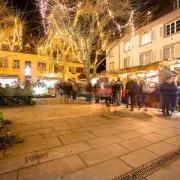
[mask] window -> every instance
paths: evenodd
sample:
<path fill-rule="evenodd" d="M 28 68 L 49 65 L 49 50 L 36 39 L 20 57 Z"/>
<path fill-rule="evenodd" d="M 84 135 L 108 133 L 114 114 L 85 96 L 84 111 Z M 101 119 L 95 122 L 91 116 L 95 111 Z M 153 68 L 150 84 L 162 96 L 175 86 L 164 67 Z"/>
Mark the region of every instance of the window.
<path fill-rule="evenodd" d="M 140 55 L 140 65 L 145 65 L 150 63 L 151 61 L 151 52 L 146 52 L 148 53 L 144 53 Z"/>
<path fill-rule="evenodd" d="M 178 21 L 175 21 L 171 23 L 166 25 L 166 34 L 167 36 L 173 34 L 177 32 L 180 32 L 180 20 L 176 20 Z"/>
<path fill-rule="evenodd" d="M 54 73 L 59 73 L 64 71 L 64 66 L 61 65 L 61 66 L 54 65 Z"/>
<path fill-rule="evenodd" d="M 152 33 L 150 30 L 150 32 L 143 34 L 141 38 L 141 45 L 144 45 L 151 42 L 152 40 Z"/>
<path fill-rule="evenodd" d="M 112 63 L 109 63 L 109 71 L 114 71 L 114 62 L 110 62 Z"/>
<path fill-rule="evenodd" d="M 131 44 L 129 40 L 128 43 L 127 41 L 124 45 L 124 51 L 129 51 L 131 47 L 130 48 Z"/>
<path fill-rule="evenodd" d="M 8 68 L 8 60 L 3 58 L 0 58 L 0 68 Z"/>
<path fill-rule="evenodd" d="M 174 46 L 170 46 L 172 47 L 166 47 L 165 50 L 165 59 L 169 59 L 174 58 L 175 54 L 175 50 Z"/>
<path fill-rule="evenodd" d="M 13 60 L 13 69 L 20 69 L 20 60 Z"/>
<path fill-rule="evenodd" d="M 180 8 L 180 0 L 174 0 L 173 7 L 174 5 L 174 9 L 176 9 Z"/>
<path fill-rule="evenodd" d="M 126 68 L 130 67 L 130 57 L 126 58 L 124 60 L 124 68 Z"/>
<path fill-rule="evenodd" d="M 42 71 L 46 71 L 46 63 L 38 62 L 38 70 Z"/>
<path fill-rule="evenodd" d="M 76 67 L 76 72 L 79 73 L 84 73 L 84 68 L 78 67 L 77 69 Z"/>
<path fill-rule="evenodd" d="M 115 53 L 115 48 L 111 48 L 113 49 L 110 49 L 109 54 L 109 58 L 110 58 L 114 57 Z"/>
<path fill-rule="evenodd" d="M 69 72 L 72 72 L 70 73 L 75 74 L 76 72 L 76 68 L 74 67 L 69 67 Z"/>
<path fill-rule="evenodd" d="M 25 61 L 25 69 L 27 67 L 31 68 L 31 61 Z"/>

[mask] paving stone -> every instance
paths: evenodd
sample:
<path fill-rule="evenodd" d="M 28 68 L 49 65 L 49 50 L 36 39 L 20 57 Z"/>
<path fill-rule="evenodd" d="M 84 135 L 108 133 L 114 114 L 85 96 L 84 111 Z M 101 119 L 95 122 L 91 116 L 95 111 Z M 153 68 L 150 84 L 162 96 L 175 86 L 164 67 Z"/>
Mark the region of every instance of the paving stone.
<path fill-rule="evenodd" d="M 114 135 L 109 135 L 111 136 L 108 136 L 97 138 L 90 140 L 89 140 L 85 142 L 91 146 L 91 147 L 96 148 L 109 145 L 112 144 L 114 144 L 122 141 L 122 139 Z"/>
<path fill-rule="evenodd" d="M 123 131 L 127 131 L 134 130 L 142 127 L 140 127 L 140 126 L 132 124 L 126 124 L 124 125 L 123 123 L 122 125 L 116 126 L 115 127 L 120 130 Z"/>
<path fill-rule="evenodd" d="M 85 152 L 79 154 L 80 156 L 88 165 L 89 166 L 105 161 L 122 155 L 128 153 L 129 151 L 119 145 L 115 144 L 111 145 L 95 149 Z"/>
<path fill-rule="evenodd" d="M 129 165 L 130 165 L 135 168 L 139 167 L 140 166 L 150 162 L 151 161 L 159 157 L 153 153 L 150 152 L 144 149 L 139 149 L 141 150 L 138 150 L 134 152 L 132 152 L 126 155 L 121 156 L 120 159 L 121 159 Z"/>
<path fill-rule="evenodd" d="M 116 134 L 120 133 L 121 131 L 113 127 L 108 127 L 110 128 L 104 128 L 90 131 L 92 132 L 92 133 L 98 137 L 101 137 L 109 135 Z"/>
<path fill-rule="evenodd" d="M 159 134 L 154 133 L 150 133 L 152 134 L 149 134 L 141 136 L 141 138 L 142 138 L 153 143 L 158 143 L 156 142 L 162 141 L 168 138 Z"/>
<path fill-rule="evenodd" d="M 53 132 L 53 129 L 51 128 L 44 128 L 46 129 L 41 129 L 29 131 L 22 132 L 21 135 L 24 136 L 31 136 L 35 135 L 48 133 Z"/>
<path fill-rule="evenodd" d="M 17 180 L 17 171 L 15 172 L 11 172 L 6 174 L 0 175 L 0 179 L 3 180 Z"/>
<path fill-rule="evenodd" d="M 53 132 L 49 133 L 43 134 L 45 138 L 55 137 L 58 136 L 63 135 L 72 134 L 73 133 L 72 130 L 66 130 L 64 131 Z"/>
<path fill-rule="evenodd" d="M 27 153 L 41 150 L 46 149 L 48 149 L 54 147 L 61 146 L 62 144 L 57 137 L 51 137 L 53 138 L 42 139 L 35 141 L 26 142 L 19 144 L 16 145 L 7 149 L 5 154 L 14 155 Z"/>
<path fill-rule="evenodd" d="M 178 148 L 177 147 L 164 142 L 160 142 L 149 146 L 144 149 L 146 149 L 156 154 L 161 156 L 173 151 L 174 151 Z"/>
<path fill-rule="evenodd" d="M 30 126 L 27 124 L 12 124 L 8 126 L 9 130 L 9 131 L 16 132 L 26 131 L 33 130 L 41 129 L 41 128 L 40 124 L 31 124 L 31 126 Z"/>
<path fill-rule="evenodd" d="M 54 127 L 53 129 L 56 131 L 71 130 L 70 129 L 82 128 L 81 127 L 80 125 L 66 125 L 64 126 Z"/>
<path fill-rule="evenodd" d="M 161 169 L 158 171 L 154 173 L 145 179 L 150 180 L 179 180 L 180 178 L 180 169 L 179 171 L 180 163 L 180 159 L 170 164 L 168 164 L 168 167 Z"/>
<path fill-rule="evenodd" d="M 69 144 L 83 141 L 88 140 L 96 137 L 92 134 L 88 132 L 80 132 L 82 133 L 77 133 L 71 134 L 60 136 L 59 137 L 62 141 L 64 144 Z"/>
<path fill-rule="evenodd" d="M 54 120 L 58 120 L 58 121 L 61 120 L 61 117 L 58 116 L 56 117 L 55 116 L 50 116 L 50 115 L 53 115 L 50 113 L 50 114 L 49 113 L 48 114 L 45 114 L 43 113 L 45 117 L 44 118 L 42 118 L 43 121 L 54 121 Z M 49 116 L 49 117 L 48 117 Z"/>
<path fill-rule="evenodd" d="M 172 138 L 166 140 L 165 142 L 166 142 L 173 145 L 180 147 L 180 135 L 179 135 L 177 136 L 176 136 Z"/>
<path fill-rule="evenodd" d="M 68 175 L 63 178 L 65 180 L 108 180 L 113 179 L 126 173 L 130 171 L 131 171 L 131 167 L 130 167 L 120 160 L 121 159 L 116 158 L 111 160 L 101 163 L 97 165 L 87 168 L 84 170 L 79 171 L 75 173 Z"/>
<path fill-rule="evenodd" d="M 128 132 L 123 132 L 119 134 L 116 134 L 116 136 L 117 136 L 124 140 L 132 139 L 133 138 L 142 136 L 142 134 L 138 132 L 134 131 L 126 131 Z"/>
<path fill-rule="evenodd" d="M 82 128 L 72 129 L 73 132 L 77 133 L 78 132 L 82 132 L 94 130 L 100 128 L 97 126 L 89 126 L 91 127 L 86 127 Z"/>
<path fill-rule="evenodd" d="M 75 155 L 61 159 L 59 159 L 34 166 L 20 170 L 19 169 L 18 176 L 18 180 L 50 180 L 61 179 L 61 177 L 75 172 L 83 169 L 87 167 L 86 166 L 83 162 L 77 155 Z"/>
<path fill-rule="evenodd" d="M 1 174 L 13 171 L 26 167 L 38 164 L 38 161 L 37 160 L 30 162 L 27 163 L 25 159 L 28 156 L 35 155 L 35 153 L 29 153 L 24 155 L 18 156 L 7 158 L 1 159 L 0 162 L 0 174 Z"/>
<path fill-rule="evenodd" d="M 44 139 L 44 136 L 42 135 L 35 135 L 33 136 L 29 136 L 25 137 L 25 141 L 35 141 L 40 139 Z"/>
<path fill-rule="evenodd" d="M 121 143 L 118 143 L 127 149 L 131 151 L 132 151 L 148 146 L 152 144 L 152 143 L 141 138 L 136 138 L 132 139 L 120 142 Z"/>
<path fill-rule="evenodd" d="M 143 127 L 145 128 L 141 128 L 135 131 L 142 133 L 143 134 L 149 134 L 153 132 L 157 132 L 161 130 L 161 129 L 153 127 Z"/>
<path fill-rule="evenodd" d="M 155 132 L 157 133 L 167 137 L 172 137 L 180 134 L 180 129 L 174 128 L 170 128 L 163 130 Z"/>
<path fill-rule="evenodd" d="M 37 153 L 46 153 L 47 151 L 48 156 L 47 158 L 39 160 L 40 163 L 56 159 L 61 158 L 75 154 L 86 151 L 90 150 L 92 148 L 89 145 L 83 142 L 79 142 L 81 143 L 72 144 L 59 147 L 46 150 L 40 151 Z"/>
<path fill-rule="evenodd" d="M 159 124 L 156 124 L 152 126 L 160 129 L 166 129 L 172 127 L 173 126 L 175 126 L 167 123 L 163 123 Z"/>

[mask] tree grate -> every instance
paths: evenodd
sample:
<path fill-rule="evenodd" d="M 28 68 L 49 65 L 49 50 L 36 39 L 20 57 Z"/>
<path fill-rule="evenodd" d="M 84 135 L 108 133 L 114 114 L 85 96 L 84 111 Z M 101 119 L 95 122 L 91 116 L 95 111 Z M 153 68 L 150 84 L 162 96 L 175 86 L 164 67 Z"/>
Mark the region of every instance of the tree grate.
<path fill-rule="evenodd" d="M 37 160 L 43 159 L 48 157 L 47 153 L 38 153 L 40 154 L 36 154 L 29 156 L 28 156 L 24 159 L 26 159 L 26 163 L 31 162 Z"/>
<path fill-rule="evenodd" d="M 115 180 L 139 180 L 148 176 L 162 168 L 167 166 L 168 165 L 172 162 L 180 158 L 180 149 L 177 150 L 172 152 L 158 158 L 159 159 L 154 160 L 147 164 L 137 168 L 128 173 L 125 174 L 119 177 L 114 179 Z"/>

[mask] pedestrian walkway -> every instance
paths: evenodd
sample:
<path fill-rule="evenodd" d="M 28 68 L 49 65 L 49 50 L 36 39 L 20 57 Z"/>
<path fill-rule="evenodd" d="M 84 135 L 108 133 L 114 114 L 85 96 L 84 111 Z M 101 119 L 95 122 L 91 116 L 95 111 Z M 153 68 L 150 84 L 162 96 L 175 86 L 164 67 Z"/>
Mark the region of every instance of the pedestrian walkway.
<path fill-rule="evenodd" d="M 89 105 L 61 104 L 59 105 L 49 105 L 26 107 L 10 108 L 0 109 L 3 113 L 5 119 L 14 120 L 13 124 L 8 126 L 11 133 L 15 132 L 24 137 L 25 141 L 23 144 L 19 144 L 0 152 L 0 179 L 3 180 L 68 180 L 111 180 L 120 176 L 130 171 L 170 152 L 177 150 L 180 146 L 180 122 L 178 118 L 170 117 L 165 118 L 156 115 L 157 111 L 149 109 L 148 113 L 141 111 L 130 112 L 124 108 L 108 107 L 98 104 Z M 146 178 L 152 180 L 156 178 L 156 174 Z"/>

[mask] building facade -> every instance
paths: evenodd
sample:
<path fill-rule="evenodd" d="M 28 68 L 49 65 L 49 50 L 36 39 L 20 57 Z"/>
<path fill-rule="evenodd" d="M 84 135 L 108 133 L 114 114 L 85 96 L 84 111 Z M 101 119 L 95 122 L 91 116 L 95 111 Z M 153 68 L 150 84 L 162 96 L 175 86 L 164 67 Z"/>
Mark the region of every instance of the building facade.
<path fill-rule="evenodd" d="M 58 65 L 58 67 L 46 57 L 42 57 L 37 55 L 24 53 L 12 52 L 4 51 L 0 51 L 0 81 L 4 86 L 7 82 L 11 85 L 14 81 L 17 81 L 24 82 L 26 78 L 34 80 L 43 79 L 55 81 L 55 80 L 59 80 L 63 78 L 63 71 Z M 66 72 L 65 79 L 68 80 L 68 78 L 78 79 L 79 76 L 84 73 L 84 71 L 83 64 L 77 63 L 68 63 L 66 67 Z"/>
<path fill-rule="evenodd" d="M 111 44 L 107 48 L 106 70 L 110 72 L 118 70 L 137 66 L 141 66 L 151 64 L 155 62 L 159 62 L 165 60 L 180 59 L 180 16 L 179 1 L 177 0 L 174 6 L 175 10 L 150 23 L 135 31 L 135 36 L 134 34 L 133 38 L 131 34 L 127 35 L 122 39 Z"/>

